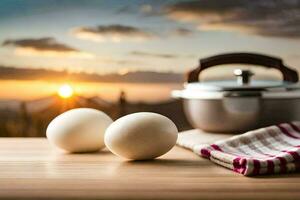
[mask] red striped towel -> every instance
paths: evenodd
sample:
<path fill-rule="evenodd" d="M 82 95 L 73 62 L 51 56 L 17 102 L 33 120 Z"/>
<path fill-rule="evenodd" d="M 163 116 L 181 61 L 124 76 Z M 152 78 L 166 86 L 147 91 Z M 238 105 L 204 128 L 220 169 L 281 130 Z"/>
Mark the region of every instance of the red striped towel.
<path fill-rule="evenodd" d="M 300 168 L 300 122 L 295 122 L 291 123 L 288 123 L 262 128 L 215 142 L 209 145 L 205 145 L 201 144 L 193 146 L 194 152 L 220 165 L 247 176 L 252 176 L 262 174 L 267 174 L 291 172 L 298 171 Z M 187 146 L 186 144 L 181 146 Z M 178 143 L 180 146 L 180 141 Z"/>

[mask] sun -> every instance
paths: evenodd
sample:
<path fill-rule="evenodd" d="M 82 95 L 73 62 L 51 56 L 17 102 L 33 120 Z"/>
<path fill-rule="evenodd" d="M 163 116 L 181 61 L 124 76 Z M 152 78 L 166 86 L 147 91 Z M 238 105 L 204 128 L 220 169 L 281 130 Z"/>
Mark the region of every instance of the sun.
<path fill-rule="evenodd" d="M 69 85 L 67 84 L 63 84 L 65 85 L 60 86 L 58 90 L 58 95 L 62 98 L 69 98 L 73 96 L 74 92 L 73 88 Z"/>

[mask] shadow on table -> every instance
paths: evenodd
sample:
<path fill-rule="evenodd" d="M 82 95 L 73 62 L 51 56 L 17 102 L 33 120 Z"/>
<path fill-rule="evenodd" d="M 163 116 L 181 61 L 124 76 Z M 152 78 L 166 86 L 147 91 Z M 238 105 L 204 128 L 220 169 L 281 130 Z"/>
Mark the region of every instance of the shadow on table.
<path fill-rule="evenodd" d="M 138 160 L 136 161 L 132 160 L 128 160 L 121 163 L 124 166 L 144 165 L 158 166 L 172 166 L 176 167 L 181 166 L 196 166 L 198 167 L 203 166 L 207 166 L 214 165 L 210 162 L 205 161 L 207 160 L 196 160 L 178 159 L 174 159 L 156 158 L 158 159 L 148 160 Z"/>
<path fill-rule="evenodd" d="M 111 152 L 107 149 L 103 149 L 99 150 L 90 152 L 73 152 L 59 151 L 61 154 L 62 155 L 98 155 L 98 154 L 102 155 L 107 154 L 111 154 Z"/>

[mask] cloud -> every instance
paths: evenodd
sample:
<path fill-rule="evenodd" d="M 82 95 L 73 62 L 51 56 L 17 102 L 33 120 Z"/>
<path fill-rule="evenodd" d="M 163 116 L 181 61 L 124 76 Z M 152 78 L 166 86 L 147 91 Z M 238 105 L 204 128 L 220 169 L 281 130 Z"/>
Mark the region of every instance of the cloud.
<path fill-rule="evenodd" d="M 167 59 L 176 58 L 180 57 L 179 56 L 175 54 L 159 53 L 146 52 L 142 51 L 133 51 L 129 53 L 131 54 L 129 55 L 140 56 L 153 57 Z"/>
<path fill-rule="evenodd" d="M 0 80 L 40 80 L 53 81 L 57 82 L 59 81 L 63 82 L 67 80 L 73 82 L 71 81 L 90 82 L 97 82 L 120 83 L 167 83 L 182 82 L 183 75 L 178 73 L 162 72 L 140 71 L 135 70 L 131 71 L 132 70 L 124 68 L 117 73 L 108 74 L 86 73 L 82 72 L 78 73 L 74 73 L 66 71 L 57 71 L 49 69 L 44 69 L 20 68 L 8 67 L 0 65 Z"/>
<path fill-rule="evenodd" d="M 112 64 L 120 66 L 128 65 L 132 67 L 133 66 L 142 66 L 140 65 L 145 66 L 149 64 L 141 61 L 126 59 L 121 59 L 109 57 L 97 57 L 94 61 L 98 63 Z"/>
<path fill-rule="evenodd" d="M 164 9 L 165 14 L 172 19 L 183 22 L 195 23 L 199 30 L 204 30 L 231 31 L 266 36 L 270 36 L 290 38 L 300 38 L 300 0 L 283 0 L 279 1 L 273 0 L 258 1 L 246 0 L 228 0 L 224 1 L 214 0 L 198 0 L 196 1 L 187 1 L 179 2 L 166 6 Z"/>
<path fill-rule="evenodd" d="M 33 38 L 27 39 L 15 39 L 17 40 L 9 39 L 5 40 L 2 44 L 2 46 L 11 46 L 15 47 L 15 53 L 16 55 L 27 56 L 36 56 L 57 57 L 66 57 L 87 58 L 93 58 L 93 55 L 85 52 L 79 51 L 79 50 L 69 46 L 68 45 L 57 42 L 54 38 L 48 37 L 43 37 L 45 38 L 31 39 Z"/>
<path fill-rule="evenodd" d="M 114 42 L 129 41 L 143 41 L 151 39 L 155 37 L 155 34 L 149 32 L 139 28 L 131 26 L 121 25 L 118 24 L 114 25 L 102 25 L 95 27 L 80 27 L 76 28 L 71 31 L 72 35 L 80 39 L 92 40 L 93 41 L 99 42 L 110 41 Z"/>
<path fill-rule="evenodd" d="M 189 29 L 185 28 L 178 28 L 176 29 L 172 31 L 171 30 L 171 35 L 176 36 L 188 36 L 193 34 L 193 31 Z"/>

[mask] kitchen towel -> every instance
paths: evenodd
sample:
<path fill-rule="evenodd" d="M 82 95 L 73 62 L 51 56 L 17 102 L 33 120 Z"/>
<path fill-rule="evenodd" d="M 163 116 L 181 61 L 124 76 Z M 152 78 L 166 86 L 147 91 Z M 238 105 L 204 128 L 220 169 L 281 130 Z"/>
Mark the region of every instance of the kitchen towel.
<path fill-rule="evenodd" d="M 263 174 L 267 174 L 293 172 L 300 170 L 300 122 L 292 122 L 262 128 L 239 135 L 231 136 L 221 134 L 223 135 L 214 136 L 215 138 L 207 144 L 207 133 L 204 134 L 205 138 L 204 141 L 201 141 L 202 133 L 188 132 L 180 134 L 177 143 L 180 146 L 193 150 L 196 154 L 209 159 L 215 163 L 230 169 L 236 172 L 247 176 L 251 176 Z M 218 140 L 219 137 L 222 140 Z"/>

